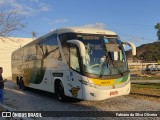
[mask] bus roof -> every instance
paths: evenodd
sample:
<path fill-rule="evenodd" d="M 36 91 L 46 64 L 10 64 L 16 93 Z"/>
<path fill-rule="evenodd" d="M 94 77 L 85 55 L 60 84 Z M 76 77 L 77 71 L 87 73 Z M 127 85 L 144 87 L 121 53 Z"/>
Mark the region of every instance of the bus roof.
<path fill-rule="evenodd" d="M 59 34 L 68 33 L 84 33 L 93 34 L 97 34 L 112 35 L 117 35 L 115 32 L 108 30 L 94 28 L 88 27 L 69 27 L 67 28 L 62 28 L 56 29 L 52 31 L 47 34 L 40 37 L 33 41 L 22 47 L 23 48 L 27 46 L 29 46 L 37 43 L 47 37 L 55 33 L 57 33 L 59 36 Z M 13 51 L 15 52 L 19 50 L 20 49 Z"/>
<path fill-rule="evenodd" d="M 101 34 L 112 35 L 116 35 L 116 33 L 112 31 L 108 30 L 94 28 L 86 27 L 70 27 L 68 28 L 63 28 L 57 29 L 57 33 L 59 34 L 72 32 L 77 33 L 82 33 L 97 34 Z"/>

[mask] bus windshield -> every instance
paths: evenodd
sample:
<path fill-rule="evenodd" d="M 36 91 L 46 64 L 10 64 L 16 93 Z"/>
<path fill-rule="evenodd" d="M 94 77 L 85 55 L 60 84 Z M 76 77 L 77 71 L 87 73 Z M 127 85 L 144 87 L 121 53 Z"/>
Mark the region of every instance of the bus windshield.
<path fill-rule="evenodd" d="M 84 59 L 83 57 L 83 72 L 85 73 L 97 75 L 100 77 L 108 75 L 123 75 L 123 73 L 128 71 L 127 62 L 124 49 L 122 44 L 120 40 L 117 35 L 111 36 L 104 35 L 90 34 L 71 33 L 65 33 L 65 36 L 64 33 L 62 37 L 61 35 L 60 38 L 61 43 L 68 40 L 77 39 L 84 43 L 86 50 L 86 55 Z M 63 47 L 63 44 L 62 45 Z"/>

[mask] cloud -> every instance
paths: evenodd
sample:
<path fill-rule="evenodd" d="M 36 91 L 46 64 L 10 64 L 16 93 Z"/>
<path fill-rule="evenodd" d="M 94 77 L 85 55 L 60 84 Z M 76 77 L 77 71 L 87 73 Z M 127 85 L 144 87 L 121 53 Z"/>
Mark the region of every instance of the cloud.
<path fill-rule="evenodd" d="M 39 0 L 30 0 L 28 1 L 35 2 L 39 2 Z"/>
<path fill-rule="evenodd" d="M 47 24 L 48 22 L 48 26 L 49 24 L 52 28 L 51 27 L 50 32 L 56 29 L 55 28 L 55 27 L 57 24 L 62 25 L 61 23 L 64 23 L 69 21 L 69 20 L 65 18 L 61 18 L 53 20 L 48 18 L 42 18 L 42 20 L 46 22 Z"/>
<path fill-rule="evenodd" d="M 42 12 L 46 12 L 50 10 L 50 6 L 47 4 L 39 0 L 20 0 L 22 1 L 18 0 L 0 0 L 0 7 L 2 7 L 3 6 L 6 10 L 6 7 L 9 12 L 9 10 L 13 10 L 17 11 L 18 14 L 23 15 L 32 15 Z"/>
<path fill-rule="evenodd" d="M 45 12 L 50 10 L 50 8 L 48 4 L 41 2 L 37 2 L 39 3 L 38 7 L 39 5 L 40 11 L 45 11 Z"/>
<path fill-rule="evenodd" d="M 59 19 L 55 20 L 55 23 L 58 23 L 67 22 L 68 20 L 64 18 Z"/>
<path fill-rule="evenodd" d="M 90 27 L 97 28 L 104 29 L 106 25 L 103 23 L 96 23 L 94 24 L 88 24 L 83 26 L 86 27 Z"/>
<path fill-rule="evenodd" d="M 43 6 L 43 8 L 42 6 L 40 10 L 42 11 L 46 11 L 44 12 L 49 11 L 49 8 L 45 6 Z"/>
<path fill-rule="evenodd" d="M 6 2 L 4 0 L 0 0 L 0 5 L 4 4 Z"/>
<path fill-rule="evenodd" d="M 55 25 L 55 24 L 68 22 L 69 20 L 65 18 L 61 18 L 54 20 L 46 18 L 43 18 L 44 22 L 45 21 L 50 25 Z"/>

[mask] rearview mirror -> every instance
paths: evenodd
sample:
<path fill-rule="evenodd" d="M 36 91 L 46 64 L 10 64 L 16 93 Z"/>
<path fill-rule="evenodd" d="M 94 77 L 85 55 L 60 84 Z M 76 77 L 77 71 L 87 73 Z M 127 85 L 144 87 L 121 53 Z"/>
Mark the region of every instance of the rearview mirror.
<path fill-rule="evenodd" d="M 131 42 L 122 41 L 122 44 L 127 45 L 129 45 L 130 46 L 132 51 L 132 55 L 135 56 L 136 54 L 136 46 Z"/>
<path fill-rule="evenodd" d="M 80 55 L 83 57 L 87 56 L 86 55 L 86 51 L 85 46 L 81 41 L 77 40 L 70 40 L 66 42 L 71 43 L 77 45 L 78 49 L 79 47 Z"/>

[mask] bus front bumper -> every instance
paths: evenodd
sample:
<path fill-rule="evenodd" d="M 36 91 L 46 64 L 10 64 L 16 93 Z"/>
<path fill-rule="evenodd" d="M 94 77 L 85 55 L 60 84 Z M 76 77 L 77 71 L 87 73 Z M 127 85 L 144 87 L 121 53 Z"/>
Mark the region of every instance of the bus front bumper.
<path fill-rule="evenodd" d="M 83 87 L 83 99 L 86 100 L 96 101 L 100 100 L 104 100 L 106 99 L 115 97 L 124 95 L 128 95 L 130 92 L 130 81 L 127 81 L 127 83 L 124 83 L 124 86 L 117 88 L 116 87 L 113 89 L 114 88 L 110 89 L 101 89 L 89 86 L 90 85 L 82 85 Z"/>

